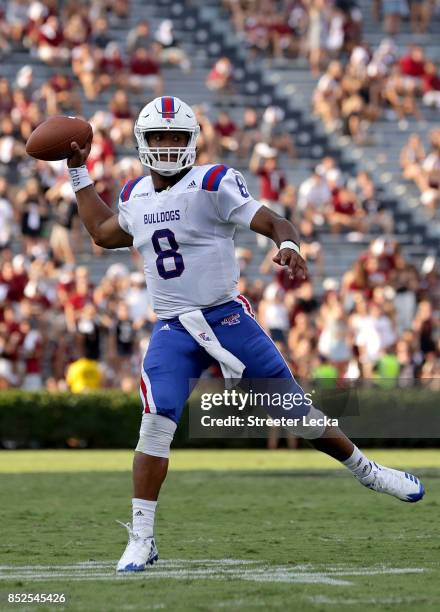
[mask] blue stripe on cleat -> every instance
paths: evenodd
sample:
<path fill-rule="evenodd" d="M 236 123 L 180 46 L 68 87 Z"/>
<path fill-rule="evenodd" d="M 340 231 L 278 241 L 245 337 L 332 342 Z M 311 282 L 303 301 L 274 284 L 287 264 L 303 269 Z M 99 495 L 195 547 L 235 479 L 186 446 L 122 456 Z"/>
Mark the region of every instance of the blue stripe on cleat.
<path fill-rule="evenodd" d="M 412 503 L 416 502 L 422 499 L 425 493 L 425 491 L 424 487 L 422 483 L 420 483 L 420 488 L 418 492 L 413 494 L 408 495 L 406 501 Z"/>

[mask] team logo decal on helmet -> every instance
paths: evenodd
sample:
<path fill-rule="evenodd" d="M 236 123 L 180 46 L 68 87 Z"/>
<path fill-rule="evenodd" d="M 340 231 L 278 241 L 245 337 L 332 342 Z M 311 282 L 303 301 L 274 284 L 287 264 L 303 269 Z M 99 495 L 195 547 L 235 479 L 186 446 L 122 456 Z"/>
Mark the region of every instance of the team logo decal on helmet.
<path fill-rule="evenodd" d="M 142 164 L 165 176 L 173 175 L 194 164 L 196 157 L 196 143 L 200 130 L 193 111 L 188 105 L 178 98 L 169 96 L 157 98 L 145 106 L 141 111 L 135 125 L 134 131 L 138 146 L 138 155 Z M 148 142 L 148 133 L 159 131 L 176 131 L 188 133 L 188 144 L 184 147 L 158 147 L 150 146 Z"/>

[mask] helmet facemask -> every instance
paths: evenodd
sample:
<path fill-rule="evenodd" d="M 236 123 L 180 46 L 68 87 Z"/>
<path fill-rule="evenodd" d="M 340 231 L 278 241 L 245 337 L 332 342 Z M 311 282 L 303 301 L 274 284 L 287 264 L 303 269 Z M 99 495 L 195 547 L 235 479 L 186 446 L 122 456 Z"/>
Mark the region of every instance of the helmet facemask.
<path fill-rule="evenodd" d="M 138 146 L 138 152 L 139 158 L 142 164 L 163 176 L 171 176 L 177 174 L 183 170 L 194 165 L 196 158 L 196 143 L 200 130 L 198 125 L 192 129 L 187 129 L 180 127 L 164 129 L 156 128 L 142 128 L 136 125 L 134 131 Z M 186 147 L 153 147 L 148 144 L 148 134 L 160 131 L 168 132 L 170 131 L 183 132 L 189 134 L 189 139 Z"/>

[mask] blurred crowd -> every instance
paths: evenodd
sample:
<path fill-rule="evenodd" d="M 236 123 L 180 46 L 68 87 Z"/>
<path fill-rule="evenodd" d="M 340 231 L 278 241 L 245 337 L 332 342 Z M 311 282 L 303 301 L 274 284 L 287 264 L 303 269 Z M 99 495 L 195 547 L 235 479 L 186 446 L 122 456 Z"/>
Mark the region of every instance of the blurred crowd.
<path fill-rule="evenodd" d="M 61 4 L 56 0 L 35 0 L 31 2 L 20 0 L 12 0 L 3 7 L 2 32 L 8 43 L 2 52 L 6 55 L 17 42 L 28 50 L 30 54 L 48 65 L 71 69 L 88 100 L 94 101 L 100 93 L 115 85 L 123 88 L 128 92 L 152 91 L 155 96 L 161 96 L 163 89 L 161 66 L 165 64 L 179 65 L 186 74 L 191 70 L 190 60 L 180 46 L 175 34 L 173 22 L 168 19 L 162 21 L 153 33 L 147 20 L 141 20 L 119 41 L 108 32 L 111 26 L 117 27 L 128 18 L 130 5 L 129 0 L 93 0 L 89 2 L 70 0 Z M 57 106 L 75 108 L 80 113 L 80 101 L 71 78 L 65 77 L 48 82 L 44 95 L 50 98 L 55 111 Z M 127 109 L 121 108 L 121 119 L 126 118 Z M 117 99 L 114 105 L 116 112 L 121 104 Z"/>
<path fill-rule="evenodd" d="M 436 128 L 430 132 L 430 147 L 426 151 L 419 134 L 411 134 L 401 152 L 400 161 L 403 177 L 412 182 L 417 186 L 420 192 L 420 202 L 426 209 L 431 217 L 434 217 L 440 206 L 440 129 Z"/>
<path fill-rule="evenodd" d="M 87 166 L 102 199 L 113 208 L 122 184 L 144 172 L 134 152 L 132 131 L 138 108 L 133 105 L 131 93 L 147 91 L 150 99 L 164 90 L 160 66 L 171 63 L 187 74 L 192 64 L 175 36 L 172 21 L 166 20 L 152 33 L 148 21 L 141 21 L 119 42 L 110 36 L 108 29 L 126 21 L 130 2 L 122 0 L 70 1 L 65 2 L 12 0 L 1 5 L 0 54 L 7 55 L 15 45 L 54 67 L 49 78 L 39 76 L 31 65 L 23 65 L 13 79 L 0 78 L 0 389 L 15 387 L 71 391 L 118 385 L 127 391 L 137 389 L 140 364 L 155 322 L 137 253 L 131 252 L 131 273 L 123 263 L 107 264 L 102 250 L 91 243 L 80 223 L 64 162 L 35 161 L 25 155 L 25 142 L 32 131 L 48 114 L 82 114 L 84 99 L 101 102 L 105 91 L 107 100 L 90 118 L 95 136 Z M 427 257 L 419 270 L 405 259 L 392 235 L 395 225 L 371 176 L 363 170 L 353 177 L 345 175 L 331 156 L 321 160 L 300 185 L 293 185 L 282 161 L 298 158 L 297 145 L 285 128 L 283 110 L 276 106 L 216 111 L 200 103 L 195 109 L 200 128 L 198 164 L 220 160 L 247 167 L 260 186 L 254 195 L 273 210 L 297 223 L 302 237 L 302 251 L 313 270 L 313 279 L 290 281 L 284 271 L 273 263 L 267 239 L 259 237 L 259 247 L 267 252 L 256 280 L 248 273 L 255 252 L 236 247 L 242 273 L 239 290 L 250 298 L 261 322 L 299 377 L 366 379 L 381 377 L 404 381 L 440 379 L 440 342 L 438 337 L 439 269 L 434 257 Z M 325 45 L 310 58 L 313 70 L 320 71 L 331 60 L 318 88 L 314 103 L 326 122 L 338 120 L 340 109 L 333 108 L 324 90 L 333 91 L 329 81 L 348 80 L 338 59 L 340 51 L 359 56 L 362 19 L 355 2 L 284 1 L 284 12 L 272 10 L 276 3 L 225 0 L 237 28 L 245 34 L 251 53 L 270 53 L 281 58 L 305 52 L 303 45 L 325 37 Z M 439 130 L 431 134 L 432 151 L 426 151 L 414 135 L 402 155 L 402 173 L 419 186 L 428 207 L 437 204 L 439 183 Z M 377 236 L 342 279 L 325 278 L 325 253 L 319 240 L 323 229 L 356 243 L 367 234 Z M 209 72 L 205 87 L 217 91 L 232 89 L 233 66 L 227 57 L 220 57 Z M 103 272 L 98 281 L 91 279 L 91 259 Z M 348 129 L 356 132 L 355 113 L 348 114 Z M 315 293 L 318 284 L 324 287 L 323 295 Z"/>
<path fill-rule="evenodd" d="M 368 144 L 368 129 L 371 123 L 380 118 L 394 119 L 402 121 L 411 116 L 420 121 L 424 118 L 419 104 L 440 108 L 440 77 L 436 64 L 427 58 L 422 47 L 412 44 L 400 58 L 395 43 L 390 39 L 384 39 L 374 51 L 365 45 L 355 47 L 350 54 L 346 63 L 335 60 L 331 61 L 318 82 L 314 94 L 313 103 L 314 111 L 322 120 L 328 131 L 340 130 L 359 144 Z"/>
<path fill-rule="evenodd" d="M 368 126 L 380 117 L 403 119 L 411 117 L 421 120 L 423 115 L 419 105 L 440 108 L 440 77 L 436 63 L 425 55 L 423 48 L 415 44 L 410 46 L 404 54 L 400 54 L 392 37 L 386 38 L 374 49 L 362 37 L 363 15 L 356 0 L 287 0 L 280 2 L 261 0 L 224 0 L 224 4 L 230 12 L 237 31 L 242 35 L 251 56 L 271 56 L 276 59 L 307 58 L 313 74 L 319 78 L 313 101 L 314 111 L 330 131 L 339 130 L 360 143 L 366 143 Z M 374 19 L 383 21 L 384 32 L 390 35 L 398 33 L 401 17 L 409 18 L 414 34 L 422 35 L 428 32 L 430 21 L 440 10 L 440 4 L 431 0 L 377 0 L 370 3 Z M 231 67 L 224 72 L 231 72 Z"/>
<path fill-rule="evenodd" d="M 328 57 L 336 57 L 344 51 L 349 50 L 360 41 L 362 30 L 362 14 L 356 2 L 351 0 L 283 0 L 279 3 L 268 0 L 223 0 L 223 4 L 231 13 L 236 30 L 242 35 L 252 56 L 268 55 L 278 59 L 302 56 L 308 57 L 312 71 L 317 75 Z"/>
<path fill-rule="evenodd" d="M 259 320 L 277 344 L 297 376 L 305 380 L 312 378 L 384 380 L 393 381 L 401 386 L 414 384 L 415 379 L 422 379 L 430 386 L 439 387 L 440 365 L 439 357 L 440 341 L 437 331 L 439 322 L 433 304 L 439 301 L 439 272 L 433 257 L 426 258 L 420 271 L 404 258 L 396 241 L 388 238 L 377 238 L 372 241 L 341 279 L 328 278 L 323 281 L 324 295 L 317 299 L 310 279 L 300 284 L 290 281 L 283 270 L 276 270 L 273 281 L 265 287 L 260 281 L 249 283 L 242 279 L 242 290 L 257 304 Z"/>
<path fill-rule="evenodd" d="M 231 14 L 236 30 L 241 33 L 248 48 L 254 56 L 267 55 L 277 58 L 308 57 L 313 74 L 318 75 L 320 71 L 330 60 L 350 52 L 362 42 L 363 15 L 360 2 L 356 0 L 282 0 L 275 2 L 268 0 L 223 0 L 223 5 Z M 412 34 L 426 34 L 429 30 L 430 22 L 440 6 L 438 0 L 372 0 L 369 7 L 375 21 L 381 24 L 384 33 L 391 36 L 399 33 L 402 19 L 410 20 Z"/>
<path fill-rule="evenodd" d="M 285 271 L 270 261 L 275 252 L 270 252 L 261 267 L 261 273 L 273 275 L 270 282 L 248 279 L 246 272 L 253 255 L 248 249 L 236 248 L 242 271 L 239 289 L 250 299 L 261 323 L 279 347 L 295 374 L 300 378 L 367 379 L 386 378 L 406 385 L 420 379 L 432 386 L 440 382 L 440 339 L 437 332 L 439 323 L 434 304 L 438 305 L 440 273 L 433 257 L 427 257 L 420 271 L 403 257 L 396 240 L 377 237 L 341 279 L 327 278 L 323 280 L 324 295 L 316 295 L 312 279 L 290 281 Z M 9 249 L 3 249 L 0 260 L 0 388 L 19 387 L 26 389 L 74 390 L 116 385 L 127 391 L 136 390 L 142 356 L 147 347 L 155 317 L 150 305 L 143 275 L 140 271 L 131 272 L 121 263 L 112 264 L 98 283 L 91 283 L 88 267 L 60 265 L 48 254 L 36 256 L 13 255 Z M 320 251 L 319 244 L 307 243 L 310 253 L 308 260 L 313 262 Z"/>

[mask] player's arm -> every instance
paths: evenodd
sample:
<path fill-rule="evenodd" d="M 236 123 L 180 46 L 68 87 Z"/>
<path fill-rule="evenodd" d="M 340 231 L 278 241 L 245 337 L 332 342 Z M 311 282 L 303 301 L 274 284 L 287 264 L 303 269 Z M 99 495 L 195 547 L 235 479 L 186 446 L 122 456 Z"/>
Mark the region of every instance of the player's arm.
<path fill-rule="evenodd" d="M 118 220 L 118 215 L 114 213 L 100 197 L 92 184 L 76 192 L 76 197 L 79 215 L 87 230 L 96 244 L 104 248 L 110 249 L 133 246 L 133 238 L 120 227 Z M 75 141 L 72 145 L 73 154 L 68 160 L 67 164 L 69 168 L 73 168 L 83 166 L 90 152 L 92 139 L 90 139 L 82 150 Z"/>
<path fill-rule="evenodd" d="M 277 214 L 265 206 L 261 206 L 253 217 L 250 226 L 252 230 L 267 237 L 272 239 L 277 245 L 279 249 L 277 253 L 273 258 L 274 263 L 288 266 L 289 272 L 289 277 L 292 279 L 298 276 L 303 278 L 307 278 L 307 268 L 306 263 L 299 253 L 300 238 L 297 230 L 291 222 Z M 284 242 L 293 243 L 290 248 L 279 248 Z"/>

